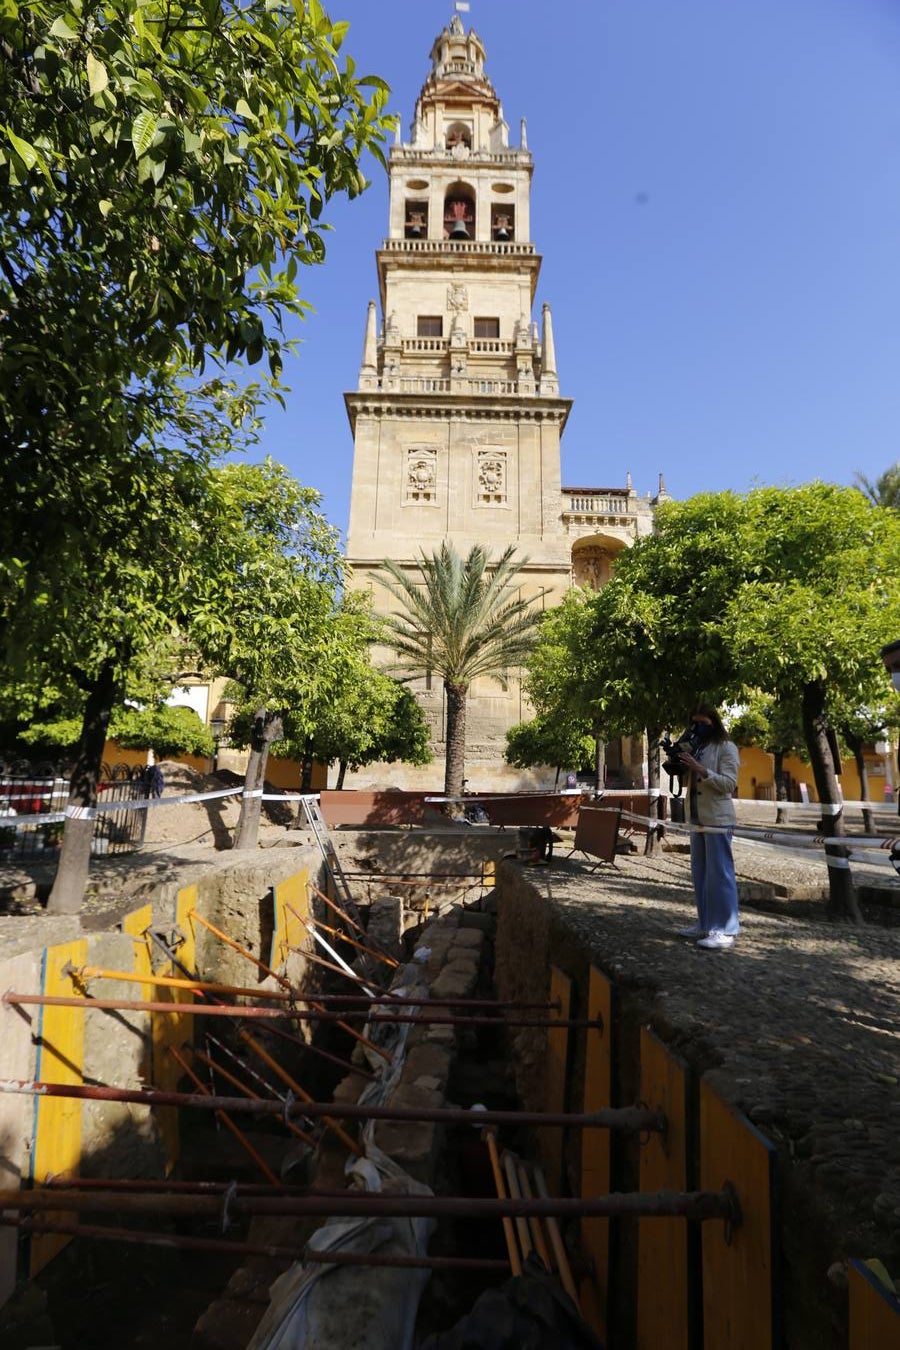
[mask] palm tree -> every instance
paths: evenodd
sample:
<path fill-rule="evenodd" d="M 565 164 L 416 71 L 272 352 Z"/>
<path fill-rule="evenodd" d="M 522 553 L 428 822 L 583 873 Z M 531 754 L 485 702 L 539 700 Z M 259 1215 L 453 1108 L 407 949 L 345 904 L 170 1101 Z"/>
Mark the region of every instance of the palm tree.
<path fill-rule="evenodd" d="M 532 647 L 537 616 L 529 601 L 518 596 L 514 579 L 525 560 L 516 560 L 511 546 L 491 565 L 486 549 L 476 544 L 464 560 L 447 541 L 432 556 L 421 554 L 418 563 L 421 580 L 389 559 L 382 564 L 391 579 L 380 578 L 382 584 L 400 604 L 400 611 L 384 618 L 389 642 L 396 652 L 404 669 L 417 675 L 431 669 L 443 678 L 447 706 L 445 794 L 460 795 L 463 785 L 467 696 L 473 678 L 490 675 L 505 688 L 508 668 L 521 664 Z"/>
<path fill-rule="evenodd" d="M 855 486 L 875 505 L 896 509 L 900 508 L 900 460 L 887 469 L 873 482 L 860 472 L 855 474 Z"/>

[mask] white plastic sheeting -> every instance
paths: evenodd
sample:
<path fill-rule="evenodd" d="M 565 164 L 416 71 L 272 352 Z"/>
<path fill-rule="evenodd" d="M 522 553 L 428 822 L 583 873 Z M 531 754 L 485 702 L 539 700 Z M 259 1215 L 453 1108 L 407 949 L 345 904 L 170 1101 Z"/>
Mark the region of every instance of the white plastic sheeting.
<path fill-rule="evenodd" d="M 314 1263 L 294 1265 L 271 1286 L 271 1303 L 247 1350 L 376 1350 L 412 1350 L 418 1305 L 430 1272 L 426 1269 L 329 1265 Z M 311 1236 L 309 1245 L 319 1250 L 336 1250 L 393 1255 L 425 1255 L 435 1220 L 425 1218 L 331 1219 Z M 346 1171 L 352 1188 L 394 1194 L 432 1195 L 431 1189 L 413 1179 L 373 1143 L 374 1122 L 369 1121 L 362 1134 L 366 1157 L 349 1160 Z M 380 1075 L 361 1096 L 360 1102 L 382 1105 L 392 1094 L 401 1074 L 411 1024 L 391 1022 L 386 1005 L 383 1016 L 371 1021 L 366 1032 L 392 1053 L 394 1061 L 389 1065 L 379 1058 Z M 391 992 L 405 998 L 425 995 L 420 969 L 407 967 L 404 974 L 413 978 Z"/>

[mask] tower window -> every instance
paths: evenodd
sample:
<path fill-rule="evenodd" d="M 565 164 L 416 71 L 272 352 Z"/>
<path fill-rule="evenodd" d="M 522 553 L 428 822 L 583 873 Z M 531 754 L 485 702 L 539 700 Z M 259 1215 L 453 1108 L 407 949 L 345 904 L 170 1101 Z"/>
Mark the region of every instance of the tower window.
<path fill-rule="evenodd" d="M 473 337 L 476 339 L 499 339 L 500 334 L 499 329 L 499 318 L 483 317 L 475 317 L 473 321 Z"/>
<path fill-rule="evenodd" d="M 404 233 L 406 239 L 426 238 L 428 233 L 428 203 L 423 201 L 407 201 L 405 213 Z"/>
<path fill-rule="evenodd" d="M 439 315 L 437 316 L 423 316 L 417 316 L 417 337 L 437 337 L 439 338 L 443 336 L 443 317 Z"/>

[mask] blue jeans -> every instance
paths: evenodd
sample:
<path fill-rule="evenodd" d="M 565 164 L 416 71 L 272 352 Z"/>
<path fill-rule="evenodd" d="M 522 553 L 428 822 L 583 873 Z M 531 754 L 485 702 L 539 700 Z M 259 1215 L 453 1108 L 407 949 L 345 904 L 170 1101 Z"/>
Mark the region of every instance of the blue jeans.
<path fill-rule="evenodd" d="M 738 898 L 732 851 L 731 831 L 727 833 L 693 833 L 690 838 L 691 870 L 700 927 L 706 931 L 716 930 L 735 936 L 740 930 L 738 911 Z"/>

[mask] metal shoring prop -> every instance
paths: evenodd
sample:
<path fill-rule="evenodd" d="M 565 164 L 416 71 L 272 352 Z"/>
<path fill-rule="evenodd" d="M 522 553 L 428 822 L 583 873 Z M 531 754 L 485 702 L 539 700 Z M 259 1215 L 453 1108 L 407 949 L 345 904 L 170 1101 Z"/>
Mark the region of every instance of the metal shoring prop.
<path fill-rule="evenodd" d="M 309 1246 L 298 1248 L 259 1244 L 226 1239 L 201 1238 L 114 1227 L 46 1222 L 32 1219 L 0 1216 L 0 1226 L 14 1227 L 24 1232 L 61 1234 L 168 1248 L 215 1252 L 238 1255 L 255 1255 L 284 1260 L 321 1264 L 397 1268 L 423 1268 L 440 1270 L 495 1271 L 502 1274 L 509 1274 L 509 1262 L 499 1259 L 451 1257 L 408 1256 L 374 1253 L 358 1253 L 346 1250 L 319 1251 Z"/>
<path fill-rule="evenodd" d="M 368 957 L 387 965 L 394 970 L 401 964 L 396 959 L 366 946 L 347 934 L 313 917 L 309 922 L 317 928 L 334 936 L 351 945 Z M 292 913 L 296 913 L 287 902 L 285 908 L 290 909 Z"/>
<path fill-rule="evenodd" d="M 289 903 L 285 902 L 285 908 L 291 912 L 306 929 L 307 933 L 335 960 L 343 973 L 348 974 L 355 974 L 349 965 L 322 935 L 317 932 L 312 923 L 300 916 Z M 374 991 L 367 986 L 364 982 L 360 981 L 363 988 L 370 997 L 374 997 Z"/>
<path fill-rule="evenodd" d="M 539 1218 L 530 1218 L 531 1233 L 537 1253 L 545 1268 L 550 1273 L 553 1268 L 550 1253 L 546 1243 L 542 1222 Z M 532 1199 L 533 1195 L 530 1182 L 525 1164 L 520 1160 L 517 1167 L 520 1195 L 526 1199 Z"/>
<path fill-rule="evenodd" d="M 234 1194 L 231 1208 L 236 1215 L 363 1217 L 463 1217 L 486 1219 L 537 1215 L 542 1218 L 605 1217 L 682 1217 L 694 1222 L 723 1221 L 739 1222 L 740 1212 L 735 1190 L 727 1181 L 719 1192 L 614 1193 L 603 1197 L 505 1199 L 465 1196 L 429 1196 L 354 1192 L 296 1195 L 283 1192 L 253 1195 Z M 175 1216 L 220 1217 L 222 1206 L 222 1195 L 158 1194 L 88 1191 L 55 1187 L 35 1190 L 0 1190 L 0 1211 L 163 1214 Z"/>
<path fill-rule="evenodd" d="M 243 1028 L 239 1028 L 238 1033 L 242 1041 L 278 1076 L 301 1103 L 312 1104 L 314 1100 L 253 1037 Z M 336 1135 L 350 1152 L 358 1156 L 364 1156 L 364 1149 L 345 1132 L 332 1116 L 323 1114 L 322 1118 L 324 1122 Z M 283 1102 L 282 1116 L 286 1123 L 289 1118 L 290 1100 Z"/>
<path fill-rule="evenodd" d="M 335 901 L 313 883 L 308 881 L 307 886 L 313 893 L 327 905 L 345 922 L 362 937 L 370 939 L 367 930 L 348 913 L 343 910 Z"/>
<path fill-rule="evenodd" d="M 280 1189 L 282 1184 L 251 1142 L 225 1111 L 219 1109 L 216 1113 L 216 1119 L 226 1126 L 273 1186 Z M 204 1096 L 213 1097 L 212 1092 L 193 1071 L 189 1064 L 174 1046 L 169 1045 L 167 1051 Z"/>
<path fill-rule="evenodd" d="M 235 1075 L 204 1052 L 195 1047 L 193 1051 L 194 1057 L 210 1069 L 213 1073 L 223 1078 L 247 1097 L 258 1100 L 262 1099 L 259 1094 L 245 1084 Z M 312 1148 L 316 1148 L 316 1141 L 287 1117 L 284 1122 L 289 1131 Z"/>
<path fill-rule="evenodd" d="M 354 1066 L 351 1062 L 322 1049 L 313 1043 L 290 1033 L 279 1027 L 262 1025 L 260 1029 L 270 1035 L 279 1037 L 316 1056 L 330 1061 L 349 1071 L 359 1073 L 363 1076 L 374 1078 L 368 1072 Z M 151 927 L 147 932 L 152 941 L 156 944 L 175 968 L 181 970 L 186 977 L 190 978 L 191 973 L 157 933 Z"/>
<path fill-rule="evenodd" d="M 204 995 L 210 994 L 250 998 L 287 1003 L 293 1001 L 293 995 L 283 990 L 254 989 L 249 987 L 224 985 L 201 980 L 152 974 L 146 975 L 88 966 L 77 968 L 70 963 L 61 970 L 63 975 L 69 974 L 83 984 L 98 978 L 109 979 L 129 983 L 146 984 L 167 988 L 185 989 Z"/>
<path fill-rule="evenodd" d="M 227 935 L 203 918 L 196 910 L 192 910 L 188 917 L 196 919 L 218 938 L 247 959 L 297 997 L 297 993 L 287 978 L 280 975 Z M 389 1063 L 392 1062 L 392 1056 L 371 1042 L 358 1031 L 338 1019 L 338 1025 L 365 1046 L 375 1051 Z M 308 1003 L 311 1009 L 316 1010 L 317 1014 L 326 1012 L 312 1000 L 299 999 Z M 291 1015 L 302 1016 L 295 1011 Z"/>
<path fill-rule="evenodd" d="M 123 999 L 23 994 L 8 990 L 0 1002 L 17 1006 L 48 1006 L 82 1008 L 101 1010 L 144 1011 L 183 1016 L 207 1016 L 254 1020 L 289 1018 L 309 1022 L 333 1022 L 352 1033 L 366 1045 L 368 1040 L 344 1022 L 344 1017 L 354 1017 L 366 1020 L 399 1023 L 472 1027 L 511 1027 L 603 1029 L 600 1019 L 583 1019 L 461 1016 L 432 1014 L 392 1013 L 389 1006 L 374 1015 L 367 1011 L 330 1012 L 326 1009 L 268 1008 L 240 1006 L 221 1003 L 173 1003 Z M 381 1050 L 382 1057 L 388 1058 L 387 1052 Z"/>
<path fill-rule="evenodd" d="M 558 1267 L 561 1281 L 565 1290 L 577 1308 L 580 1308 L 580 1302 L 556 1215 L 548 1212 L 546 1216 L 546 1225 L 550 1241 Z M 542 1170 L 536 1165 L 533 1170 L 536 1190 L 543 1201 L 550 1200 Z"/>
<path fill-rule="evenodd" d="M 495 1129 L 489 1125 L 482 1128 L 482 1134 L 488 1149 L 492 1172 L 498 1201 L 506 1199 L 506 1193 L 498 1155 Z M 503 1230 L 508 1252 L 510 1267 L 514 1276 L 519 1276 L 522 1272 L 521 1261 L 517 1244 L 513 1218 L 505 1214 L 501 1218 Z M 477 1106 L 472 1109 L 478 1110 Z"/>
<path fill-rule="evenodd" d="M 0 1093 L 93 1100 L 117 1101 L 149 1106 L 187 1106 L 197 1109 L 223 1109 L 235 1114 L 282 1115 L 285 1108 L 283 1102 L 232 1097 L 203 1098 L 195 1095 L 154 1089 L 142 1090 L 98 1085 L 49 1083 L 35 1080 L 0 1079 Z M 606 1108 L 590 1113 L 511 1111 L 486 1109 L 479 1113 L 479 1125 L 596 1128 L 629 1133 L 665 1132 L 667 1122 L 660 1112 L 639 1106 L 621 1108 Z M 445 1125 L 473 1125 L 471 1110 L 459 1108 L 410 1108 L 353 1103 L 317 1102 L 310 1100 L 290 1103 L 290 1112 L 311 1119 L 332 1117 L 347 1120 L 387 1120 L 411 1123 L 435 1123 Z"/>
<path fill-rule="evenodd" d="M 504 1150 L 501 1160 L 506 1176 L 507 1191 L 511 1199 L 521 1199 L 513 1156 L 508 1150 Z M 529 1230 L 529 1220 L 525 1217 L 518 1217 L 514 1220 L 523 1262 L 527 1262 L 533 1248 Z"/>

